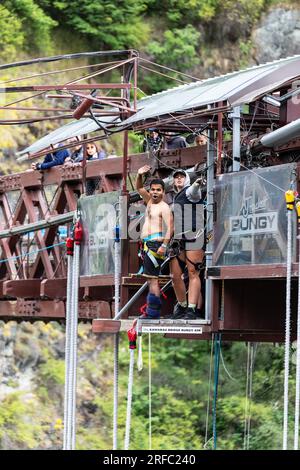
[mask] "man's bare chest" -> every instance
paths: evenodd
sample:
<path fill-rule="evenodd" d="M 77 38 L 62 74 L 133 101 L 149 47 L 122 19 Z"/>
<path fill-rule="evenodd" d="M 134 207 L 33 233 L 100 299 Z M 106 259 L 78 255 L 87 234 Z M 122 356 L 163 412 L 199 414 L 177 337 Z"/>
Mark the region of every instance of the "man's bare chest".
<path fill-rule="evenodd" d="M 157 205 L 151 204 L 147 206 L 146 213 L 146 217 L 150 220 L 157 220 L 161 219 L 162 215 L 162 208 L 159 204 Z"/>

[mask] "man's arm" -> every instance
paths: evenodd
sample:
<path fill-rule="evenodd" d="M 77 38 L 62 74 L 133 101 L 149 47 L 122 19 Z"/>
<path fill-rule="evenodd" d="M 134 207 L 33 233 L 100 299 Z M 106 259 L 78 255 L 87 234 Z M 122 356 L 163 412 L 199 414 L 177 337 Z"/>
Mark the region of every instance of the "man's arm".
<path fill-rule="evenodd" d="M 201 186 L 203 182 L 201 177 L 200 177 L 187 189 L 186 194 L 187 198 L 192 202 L 198 202 L 200 201 L 202 197 Z"/>
<path fill-rule="evenodd" d="M 168 205 L 166 204 L 167 205 L 163 205 L 162 214 L 162 220 L 165 225 L 166 229 L 165 236 L 162 244 L 156 253 L 161 254 L 165 254 L 167 246 L 173 234 L 174 228 L 173 214 Z"/>
<path fill-rule="evenodd" d="M 151 168 L 150 166 L 146 165 L 145 165 L 138 170 L 136 182 L 136 189 L 143 199 L 145 203 L 148 203 L 150 199 L 150 197 L 149 193 L 143 186 L 143 175 L 149 172 Z"/>
<path fill-rule="evenodd" d="M 65 149 L 64 150 L 60 150 L 55 152 L 55 154 L 54 158 L 50 160 L 51 159 L 47 158 L 49 154 L 48 153 L 43 163 L 38 166 L 37 165 L 37 169 L 45 170 L 51 168 L 55 166 L 62 165 L 67 157 L 69 156 L 69 152 Z"/>

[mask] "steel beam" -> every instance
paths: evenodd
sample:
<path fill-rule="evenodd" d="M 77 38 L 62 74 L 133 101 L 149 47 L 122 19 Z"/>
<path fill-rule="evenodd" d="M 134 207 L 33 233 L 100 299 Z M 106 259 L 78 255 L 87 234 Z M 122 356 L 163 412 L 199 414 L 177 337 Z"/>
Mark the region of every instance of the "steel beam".
<path fill-rule="evenodd" d="M 3 320 L 58 320 L 60 319 L 65 320 L 65 303 L 61 300 L 32 300 L 19 299 L 15 300 L 0 300 L 0 319 Z M 98 318 L 111 318 L 111 311 L 109 303 L 104 301 L 79 301 L 79 319 L 84 320 L 90 320 Z"/>
<path fill-rule="evenodd" d="M 61 225 L 73 221 L 74 211 L 49 217 L 48 219 L 37 221 L 32 223 L 19 226 L 16 226 L 0 231 L 0 239 L 7 238 L 12 236 L 24 234 L 30 232 L 39 230 L 53 226 Z"/>
<path fill-rule="evenodd" d="M 26 86 L 12 87 L 0 88 L 0 93 L 7 93 L 24 92 L 47 91 L 74 90 L 81 90 L 104 89 L 130 89 L 132 84 L 127 83 L 119 84 L 119 83 L 85 84 L 81 84 L 73 83 L 75 84 L 55 85 L 44 85 Z"/>

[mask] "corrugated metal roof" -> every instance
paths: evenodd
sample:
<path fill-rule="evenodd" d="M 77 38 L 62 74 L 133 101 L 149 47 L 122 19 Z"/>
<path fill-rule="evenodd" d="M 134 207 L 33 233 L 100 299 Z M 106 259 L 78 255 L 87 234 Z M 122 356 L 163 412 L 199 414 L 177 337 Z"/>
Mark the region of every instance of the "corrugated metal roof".
<path fill-rule="evenodd" d="M 141 100 L 137 104 L 138 112 L 126 120 L 118 123 L 122 128 L 149 119 L 190 109 L 205 108 L 209 105 L 223 101 L 227 101 L 228 106 L 235 106 L 250 102 L 292 80 L 300 77 L 300 55 L 294 56 L 242 70 L 177 87 L 152 95 Z M 17 154 L 19 155 L 32 154 L 46 148 L 51 144 L 55 144 L 72 137 L 90 133 L 100 128 L 90 117 L 72 122 L 57 129 Z M 101 121 L 111 123 L 118 119 L 114 117 L 101 117 Z"/>
<path fill-rule="evenodd" d="M 79 136 L 93 132 L 99 130 L 99 126 L 93 119 L 89 118 L 85 118 L 73 121 L 53 131 L 47 135 L 43 137 L 28 147 L 18 153 L 19 156 L 29 153 L 29 154 L 33 154 L 45 149 L 51 145 L 53 145 L 63 141 L 69 138 Z M 112 124 L 115 120 L 119 121 L 119 118 L 115 116 L 111 117 L 101 117 L 101 123 Z"/>
<path fill-rule="evenodd" d="M 204 107 L 222 101 L 227 101 L 229 106 L 235 106 L 251 102 L 263 94 L 270 92 L 285 83 L 300 76 L 300 55 L 297 55 L 240 71 L 235 72 L 220 76 L 207 79 L 203 81 L 181 86 L 146 97 L 138 102 L 138 112 L 121 124 L 128 125 L 175 112 Z"/>

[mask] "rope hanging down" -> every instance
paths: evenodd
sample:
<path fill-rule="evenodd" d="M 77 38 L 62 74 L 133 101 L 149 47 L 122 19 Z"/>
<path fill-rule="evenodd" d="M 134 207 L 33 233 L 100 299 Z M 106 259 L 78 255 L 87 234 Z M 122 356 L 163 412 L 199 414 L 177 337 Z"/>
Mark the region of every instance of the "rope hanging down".
<path fill-rule="evenodd" d="M 132 396 L 133 383 L 134 363 L 134 352 L 136 348 L 137 333 L 134 327 L 133 327 L 127 331 L 129 341 L 130 359 L 129 370 L 128 387 L 127 402 L 126 425 L 125 432 L 124 449 L 127 450 L 129 449 L 130 439 L 131 418 Z"/>
<path fill-rule="evenodd" d="M 299 434 L 299 422 L 300 400 L 300 202 L 298 201 L 296 205 L 298 220 L 298 231 L 299 247 L 298 254 L 299 258 L 298 263 L 298 301 L 297 324 L 297 338 L 296 361 L 296 381 L 295 404 L 295 412 L 294 435 L 294 450 L 298 450 Z"/>
<path fill-rule="evenodd" d="M 251 416 L 252 393 L 253 375 L 254 358 L 256 349 L 257 343 L 247 342 L 247 369 L 246 390 L 245 411 L 244 434 L 244 450 L 249 450 L 250 438 Z"/>
<path fill-rule="evenodd" d="M 77 340 L 78 318 L 78 301 L 79 279 L 79 266 L 80 246 L 83 236 L 83 231 L 81 223 L 77 220 L 74 231 L 74 240 L 75 244 L 73 260 L 71 272 L 67 274 L 73 279 L 69 281 L 71 286 L 71 299 L 69 305 L 69 318 L 67 319 L 66 342 L 66 373 L 65 396 L 64 404 L 65 408 L 64 414 L 66 421 L 64 424 L 64 450 L 75 450 L 76 444 L 76 393 L 77 371 Z M 72 243 L 69 241 L 69 250 L 71 255 L 71 247 Z"/>
<path fill-rule="evenodd" d="M 286 298 L 286 309 L 285 332 L 285 350 L 284 373 L 284 405 L 283 428 L 283 450 L 287 450 L 288 444 L 288 417 L 289 383 L 289 359 L 290 351 L 291 321 L 290 316 L 291 318 L 291 274 L 292 252 L 292 217 L 295 201 L 295 192 L 291 189 L 285 192 L 287 211 L 287 265 Z"/>
<path fill-rule="evenodd" d="M 115 287 L 115 310 L 114 315 L 117 316 L 119 312 L 120 292 L 121 261 L 121 247 L 120 238 L 119 215 L 119 203 L 117 203 L 115 207 L 116 207 L 116 222 L 115 233 L 114 256 L 114 261 L 115 269 L 114 275 Z M 119 359 L 119 333 L 114 334 L 114 371 L 113 410 L 113 450 L 117 450 L 118 446 L 118 441 L 117 437 L 118 431 L 118 395 Z"/>
<path fill-rule="evenodd" d="M 220 355 L 221 347 L 221 334 L 217 333 L 214 336 L 215 355 L 214 370 L 214 386 L 213 409 L 213 449 L 216 450 L 217 448 L 217 402 L 218 394 L 219 372 Z"/>
<path fill-rule="evenodd" d="M 69 419 L 69 404 L 71 401 L 71 390 L 69 376 L 70 378 L 70 373 L 67 364 L 70 364 L 71 338 L 71 298 L 73 290 L 72 288 L 73 276 L 73 260 L 74 242 L 73 238 L 69 237 L 66 241 L 67 255 L 67 287 L 66 310 L 66 321 L 65 344 L 65 359 L 66 363 L 65 372 L 64 404 L 64 427 L 63 446 L 63 450 L 67 450 L 70 448 L 71 436 L 71 427 Z"/>

